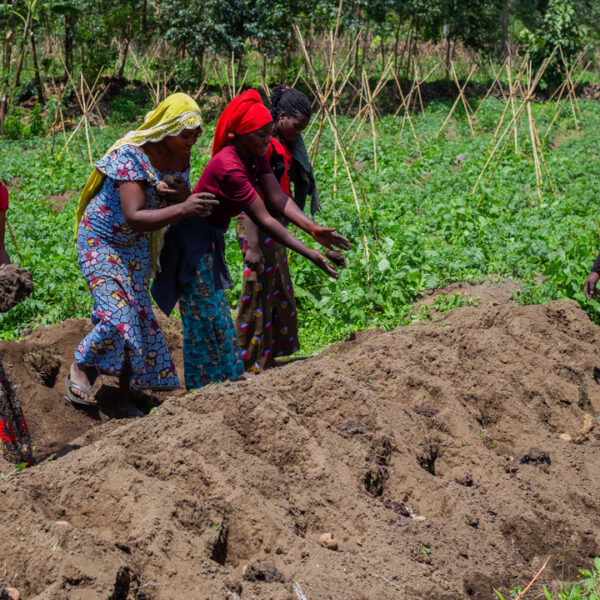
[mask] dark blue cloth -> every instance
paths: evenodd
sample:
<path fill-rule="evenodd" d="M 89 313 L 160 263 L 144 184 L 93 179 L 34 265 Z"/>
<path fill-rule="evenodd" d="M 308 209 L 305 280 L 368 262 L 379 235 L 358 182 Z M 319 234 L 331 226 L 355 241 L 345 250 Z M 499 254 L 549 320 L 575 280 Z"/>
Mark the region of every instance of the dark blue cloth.
<path fill-rule="evenodd" d="M 170 226 L 165 235 L 164 244 L 160 257 L 160 271 L 155 278 L 151 288 L 152 295 L 161 310 L 167 315 L 171 313 L 185 286 L 194 279 L 196 266 L 205 254 L 212 249 L 213 257 L 213 272 L 215 289 L 220 290 L 232 287 L 232 283 L 225 258 L 225 230 L 211 224 L 202 217 L 187 217 Z"/>

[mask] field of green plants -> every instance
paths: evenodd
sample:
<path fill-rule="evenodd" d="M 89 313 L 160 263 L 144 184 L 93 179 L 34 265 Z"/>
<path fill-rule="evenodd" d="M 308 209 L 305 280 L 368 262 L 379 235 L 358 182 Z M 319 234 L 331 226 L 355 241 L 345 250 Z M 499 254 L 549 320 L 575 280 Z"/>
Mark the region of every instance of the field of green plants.
<path fill-rule="evenodd" d="M 418 318 L 412 304 L 424 290 L 441 287 L 456 280 L 476 280 L 491 274 L 520 279 L 525 283 L 518 300 L 533 304 L 559 298 L 576 298 L 594 319 L 600 319 L 598 303 L 585 301 L 581 288 L 600 244 L 597 190 L 600 184 L 597 136 L 600 125 L 600 104 L 592 101 L 579 101 L 582 116 L 578 132 L 568 111 L 564 111 L 546 140 L 541 141 L 557 196 L 545 187 L 542 202 L 538 199 L 528 131 L 520 132 L 518 155 L 510 146 L 489 183 L 470 193 L 487 156 L 488 146 L 504 105 L 490 97 L 478 112 L 478 133 L 472 138 L 465 115 L 457 112 L 446 131 L 436 135 L 451 106 L 445 102 L 430 103 L 423 114 L 414 117 L 414 127 L 421 141 L 421 159 L 407 124 L 400 135 L 401 117 L 383 116 L 377 128 L 377 172 L 374 167 L 372 138 L 367 127 L 353 150 L 359 181 L 360 218 L 341 161 L 338 156 L 336 194 L 334 198 L 334 141 L 326 125 L 314 166 L 324 205 L 317 221 L 334 226 L 353 241 L 346 268 L 337 281 L 329 280 L 311 264 L 296 255 L 290 263 L 298 302 L 303 350 L 308 353 L 343 338 L 351 331 L 376 327 L 390 328 Z M 52 140 L 21 131 L 18 139 L 0 138 L 0 178 L 9 185 L 12 201 L 9 217 L 19 245 L 21 259 L 9 238 L 7 247 L 13 259 L 33 272 L 36 288 L 32 297 L 10 313 L 0 316 L 0 340 L 22 336 L 33 328 L 89 314 L 92 301 L 78 267 L 73 240 L 76 195 L 60 207 L 49 197 L 70 190 L 81 190 L 90 171 L 86 139 L 81 136 L 59 157 L 64 140 L 59 133 L 52 151 Z M 114 121 L 106 129 L 94 129 L 93 153 L 96 158 L 131 125 Z M 207 161 L 214 123 L 208 123 L 193 156 L 192 179 L 196 180 Z M 239 292 L 241 262 L 231 227 L 228 260 L 236 284 L 228 298 L 234 306 Z M 556 104 L 533 104 L 533 114 L 541 133 L 554 115 Z M 363 233 L 368 241 L 369 260 L 364 256 Z M 346 116 L 338 122 L 342 130 L 351 122 Z M 316 133 L 316 126 L 308 133 L 308 143 Z M 366 207 L 360 187 L 370 206 Z"/>

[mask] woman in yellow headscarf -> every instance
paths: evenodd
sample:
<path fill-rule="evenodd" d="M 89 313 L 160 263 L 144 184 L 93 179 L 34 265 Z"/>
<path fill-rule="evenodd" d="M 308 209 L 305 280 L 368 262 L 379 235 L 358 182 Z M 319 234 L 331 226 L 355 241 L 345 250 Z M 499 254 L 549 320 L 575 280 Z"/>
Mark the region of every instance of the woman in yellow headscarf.
<path fill-rule="evenodd" d="M 191 149 L 202 130 L 199 107 L 191 97 L 180 93 L 169 97 L 147 116 L 142 126 L 116 142 L 96 165 L 82 193 L 77 213 L 77 249 L 80 266 L 94 299 L 92 315 L 93 329 L 78 345 L 66 384 L 67 398 L 75 405 L 94 406 L 92 383 L 98 372 L 118 376 L 121 390 L 120 415 L 126 417 L 144 416 L 131 399 L 130 389 L 176 389 L 179 384 L 172 359 L 152 310 L 148 289 L 153 265 L 151 254 L 157 255 L 161 229 L 187 216 L 207 216 L 216 202 L 211 194 L 190 194 L 189 175 Z M 167 173 L 172 176 L 167 192 L 170 202 L 162 201 L 156 187 Z"/>

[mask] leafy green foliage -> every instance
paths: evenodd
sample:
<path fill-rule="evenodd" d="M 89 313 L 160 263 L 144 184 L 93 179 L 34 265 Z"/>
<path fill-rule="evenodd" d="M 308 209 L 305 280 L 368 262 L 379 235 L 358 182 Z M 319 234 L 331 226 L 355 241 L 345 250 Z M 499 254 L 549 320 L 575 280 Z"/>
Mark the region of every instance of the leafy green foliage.
<path fill-rule="evenodd" d="M 596 132 L 600 122 L 600 106 L 594 102 L 581 102 L 583 135 L 571 138 L 567 111 L 556 123 L 556 147 L 545 146 L 545 154 L 558 196 L 545 189 L 543 202 L 538 201 L 527 131 L 520 131 L 518 155 L 511 145 L 492 179 L 473 196 L 470 192 L 486 157 L 487 146 L 503 108 L 501 104 L 489 98 L 478 114 L 482 133 L 471 139 L 465 115 L 457 112 L 451 135 L 435 135 L 450 108 L 447 103 L 433 103 L 413 121 L 422 143 L 423 158 L 419 157 L 407 127 L 399 138 L 400 119 L 385 116 L 378 127 L 378 171 L 374 172 L 371 137 L 365 133 L 352 148 L 364 191 L 372 209 L 372 217 L 360 199 L 362 219 L 358 216 L 350 187 L 342 169 L 337 172 L 337 195 L 333 197 L 334 145 L 331 133 L 324 129 L 315 170 L 324 205 L 316 220 L 335 227 L 354 242 L 347 255 L 348 265 L 334 282 L 297 254 L 290 261 L 298 308 L 302 351 L 310 353 L 355 331 L 375 327 L 391 328 L 428 315 L 416 315 L 412 304 L 426 290 L 441 287 L 458 280 L 471 280 L 494 274 L 524 280 L 520 302 L 544 302 L 559 298 L 575 298 L 600 323 L 599 303 L 585 300 L 580 290 L 600 245 L 595 193 L 598 184 Z M 14 141 L 1 138 L 0 149 L 5 157 L 0 167 L 0 179 L 9 184 L 12 202 L 9 216 L 19 242 L 23 266 L 32 270 L 36 288 L 31 298 L 0 318 L 0 339 L 16 337 L 35 327 L 90 313 L 91 298 L 78 267 L 73 240 L 73 221 L 77 196 L 60 208 L 47 199 L 66 190 L 81 190 L 90 171 L 84 139 L 59 159 L 51 155 L 41 139 Z M 232 226 L 228 234 L 227 260 L 235 283 L 227 298 L 235 308 L 241 288 L 241 258 Z M 209 123 L 193 154 L 192 179 L 197 178 L 209 159 L 213 125 Z M 130 126 L 122 125 L 94 131 L 98 148 L 105 149 Z M 534 115 L 541 130 L 553 118 L 555 105 L 534 105 Z M 433 310 L 440 312 L 468 302 L 459 294 L 435 301 Z M 8 239 L 8 252 L 17 261 L 16 249 Z M 314 248 L 316 243 L 301 232 L 297 235 Z M 369 246 L 369 262 L 364 255 L 363 233 Z M 351 120 L 340 119 L 342 130 Z M 18 187 L 9 183 L 19 177 Z"/>
<path fill-rule="evenodd" d="M 578 22 L 574 0 L 549 0 L 548 6 L 543 17 L 541 24 L 533 31 L 526 28 L 521 32 L 520 40 L 524 47 L 530 54 L 534 67 L 539 68 L 545 59 L 549 58 L 555 47 L 560 45 L 568 65 L 584 45 L 585 27 Z M 552 60 L 542 78 L 542 86 L 558 86 L 564 78 L 564 66 L 558 53 Z"/>
<path fill-rule="evenodd" d="M 580 569 L 577 578 L 584 577 L 580 582 L 569 585 L 566 585 L 562 582 L 558 582 L 559 591 L 556 593 L 551 592 L 546 586 L 543 586 L 543 598 L 546 600 L 600 600 L 600 558 L 595 558 L 593 567 L 590 569 Z M 510 593 L 510 598 L 515 598 L 523 590 L 520 588 L 514 588 Z M 498 590 L 494 589 L 495 593 L 500 600 L 508 600 Z M 542 596 L 537 597 L 542 599 Z"/>

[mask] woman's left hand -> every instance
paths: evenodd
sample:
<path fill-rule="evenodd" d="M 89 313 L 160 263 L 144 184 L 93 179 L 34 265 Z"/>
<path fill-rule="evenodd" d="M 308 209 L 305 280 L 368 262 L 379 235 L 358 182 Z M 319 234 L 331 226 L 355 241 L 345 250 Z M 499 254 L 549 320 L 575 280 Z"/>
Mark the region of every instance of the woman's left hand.
<path fill-rule="evenodd" d="M 335 228 L 331 228 L 319 226 L 316 226 L 311 233 L 313 238 L 319 243 L 325 247 L 330 248 L 333 246 L 337 247 L 343 250 L 348 250 L 350 247 L 350 241 L 345 237 L 335 231 Z"/>

